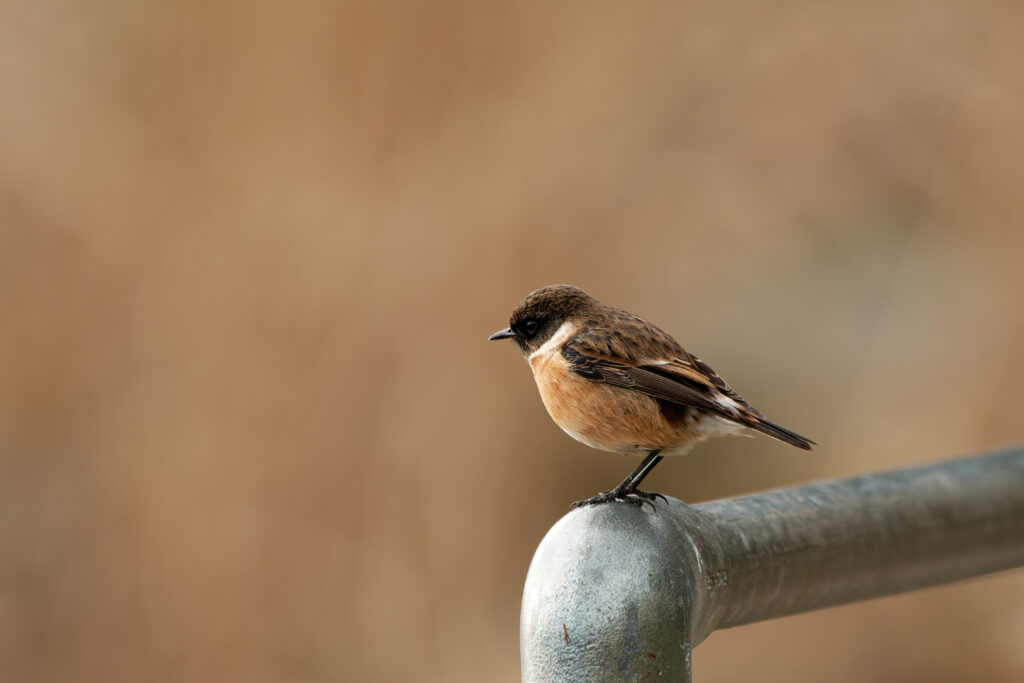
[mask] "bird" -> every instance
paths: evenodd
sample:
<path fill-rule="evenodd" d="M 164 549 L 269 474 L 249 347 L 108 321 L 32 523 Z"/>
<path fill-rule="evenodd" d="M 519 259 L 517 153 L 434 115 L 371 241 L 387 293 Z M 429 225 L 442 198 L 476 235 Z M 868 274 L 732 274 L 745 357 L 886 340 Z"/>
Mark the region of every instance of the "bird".
<path fill-rule="evenodd" d="M 530 366 L 543 403 L 552 420 L 573 439 L 598 450 L 631 455 L 644 455 L 643 461 L 617 487 L 571 504 L 571 508 L 621 501 L 642 506 L 664 496 L 637 488 L 664 456 L 685 454 L 696 444 L 712 437 L 758 432 L 801 449 L 810 450 L 815 442 L 765 419 L 753 406 L 743 399 L 704 361 L 684 349 L 672 336 L 637 315 L 604 304 L 581 289 L 567 284 L 539 288 L 526 296 L 513 310 L 508 327 L 490 335 L 489 340 L 514 340 Z"/>

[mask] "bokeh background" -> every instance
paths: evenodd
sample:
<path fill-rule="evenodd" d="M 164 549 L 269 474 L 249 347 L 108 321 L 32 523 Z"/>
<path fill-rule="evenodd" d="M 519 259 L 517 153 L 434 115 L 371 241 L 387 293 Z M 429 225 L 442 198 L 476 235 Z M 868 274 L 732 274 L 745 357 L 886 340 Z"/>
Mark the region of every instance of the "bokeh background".
<path fill-rule="evenodd" d="M 566 281 L 657 322 L 698 353 L 771 418 L 820 442 L 812 455 L 764 439 L 722 440 L 658 467 L 650 487 L 690 501 L 952 457 L 1024 441 L 1024 228 L 1024 6 L 1013 2 L 469 2 L 3 2 L 0 7 L 0 678 L 6 681 L 518 681 L 518 600 L 532 551 L 569 502 L 615 484 L 635 463 L 577 445 L 549 422 L 517 350 L 487 341 L 524 293 Z M 1018 681 L 1024 678 L 1024 573 L 1009 574 L 717 633 L 695 651 L 695 681 Z"/>

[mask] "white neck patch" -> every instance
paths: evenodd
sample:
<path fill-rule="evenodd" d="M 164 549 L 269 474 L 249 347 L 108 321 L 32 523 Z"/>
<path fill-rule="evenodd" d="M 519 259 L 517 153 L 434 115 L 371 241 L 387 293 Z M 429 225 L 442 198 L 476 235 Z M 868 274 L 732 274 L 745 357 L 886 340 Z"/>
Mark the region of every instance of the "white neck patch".
<path fill-rule="evenodd" d="M 529 355 L 528 360 L 531 364 L 535 358 L 542 356 L 547 356 L 553 353 L 559 353 L 562 345 L 575 334 L 578 328 L 577 324 L 571 321 L 565 321 L 558 329 L 552 337 L 536 350 Z"/>

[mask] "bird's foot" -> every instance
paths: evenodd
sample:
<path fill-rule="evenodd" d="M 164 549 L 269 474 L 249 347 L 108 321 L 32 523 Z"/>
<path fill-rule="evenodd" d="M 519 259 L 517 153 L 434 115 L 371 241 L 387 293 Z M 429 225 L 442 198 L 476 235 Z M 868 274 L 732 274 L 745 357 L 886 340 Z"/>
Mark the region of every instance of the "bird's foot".
<path fill-rule="evenodd" d="M 638 490 L 634 487 L 620 485 L 614 489 L 600 493 L 593 497 L 577 501 L 570 505 L 570 509 L 609 502 L 615 500 L 620 500 L 641 507 L 646 503 L 651 505 L 652 509 L 657 510 L 653 502 L 659 498 L 667 503 L 666 498 L 661 494 Z"/>

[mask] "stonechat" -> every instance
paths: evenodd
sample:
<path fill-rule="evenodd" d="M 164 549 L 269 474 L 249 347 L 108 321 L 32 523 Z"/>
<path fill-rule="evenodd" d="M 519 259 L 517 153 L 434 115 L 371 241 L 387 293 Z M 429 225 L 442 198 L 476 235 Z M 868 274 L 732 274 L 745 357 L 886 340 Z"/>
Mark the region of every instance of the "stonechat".
<path fill-rule="evenodd" d="M 750 429 L 808 451 L 815 442 L 764 419 L 756 409 L 735 393 L 711 367 L 687 351 L 665 331 L 633 314 L 605 305 L 575 286 L 557 285 L 538 289 L 522 300 L 512 313 L 509 327 L 493 334 L 489 340 L 514 339 L 530 365 L 543 402 L 553 421 L 573 438 L 598 450 L 646 456 L 639 466 L 615 488 L 572 504 L 571 508 L 622 499 L 638 505 L 665 497 L 636 488 L 664 456 L 686 453 L 693 445 L 710 437 L 740 434 Z"/>

